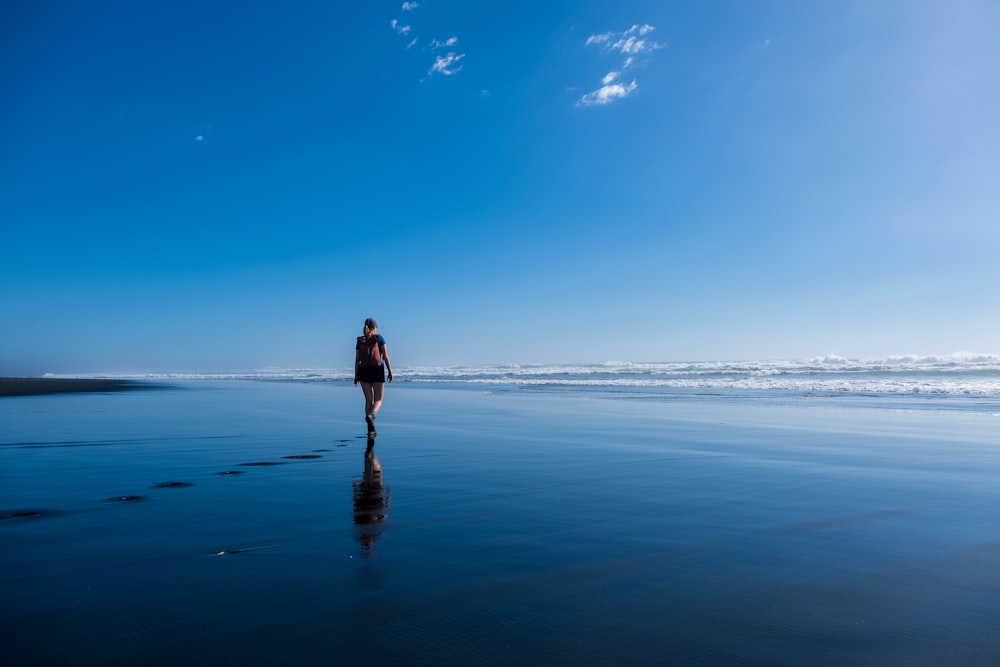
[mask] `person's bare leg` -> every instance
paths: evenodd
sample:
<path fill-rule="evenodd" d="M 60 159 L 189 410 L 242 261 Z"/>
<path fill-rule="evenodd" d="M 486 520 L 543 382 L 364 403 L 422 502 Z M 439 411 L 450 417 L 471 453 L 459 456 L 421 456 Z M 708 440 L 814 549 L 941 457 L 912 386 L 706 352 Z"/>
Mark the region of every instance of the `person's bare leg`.
<path fill-rule="evenodd" d="M 370 436 L 375 434 L 374 418 L 381 407 L 384 387 L 384 383 L 378 383 L 360 382 L 365 398 L 365 420 L 368 426 L 368 432 Z"/>
<path fill-rule="evenodd" d="M 384 383 L 372 383 L 372 403 L 370 412 L 373 416 L 378 413 L 382 405 L 384 387 Z"/>
<path fill-rule="evenodd" d="M 373 410 L 375 402 L 374 396 L 375 388 L 374 390 L 375 385 L 373 383 L 365 382 L 360 382 L 365 399 L 365 409 L 364 413 L 367 421 L 367 416 L 373 414 Z"/>

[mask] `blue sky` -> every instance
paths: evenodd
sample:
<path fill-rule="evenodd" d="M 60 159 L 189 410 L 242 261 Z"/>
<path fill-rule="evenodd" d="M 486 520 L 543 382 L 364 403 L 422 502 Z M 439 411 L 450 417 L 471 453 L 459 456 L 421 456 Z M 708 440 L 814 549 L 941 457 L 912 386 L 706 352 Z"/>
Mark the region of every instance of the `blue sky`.
<path fill-rule="evenodd" d="M 364 317 L 377 317 L 398 365 L 799 358 L 831 354 L 853 357 L 1000 351 L 1000 187 L 1000 4 L 991 1 L 671 2 L 660 1 L 479 3 L 444 0 L 345 2 L 137 2 L 39 3 L 13 0 L 0 9 L 0 248 L 0 374 L 110 372 L 347 366 Z"/>

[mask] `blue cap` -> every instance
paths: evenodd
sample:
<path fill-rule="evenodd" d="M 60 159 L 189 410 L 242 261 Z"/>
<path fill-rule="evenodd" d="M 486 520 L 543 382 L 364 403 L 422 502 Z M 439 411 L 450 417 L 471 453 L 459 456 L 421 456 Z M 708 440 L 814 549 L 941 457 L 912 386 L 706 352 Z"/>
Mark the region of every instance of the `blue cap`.
<path fill-rule="evenodd" d="M 370 317 L 365 320 L 364 326 L 369 328 L 372 329 L 377 328 L 378 325 L 375 319 Z"/>

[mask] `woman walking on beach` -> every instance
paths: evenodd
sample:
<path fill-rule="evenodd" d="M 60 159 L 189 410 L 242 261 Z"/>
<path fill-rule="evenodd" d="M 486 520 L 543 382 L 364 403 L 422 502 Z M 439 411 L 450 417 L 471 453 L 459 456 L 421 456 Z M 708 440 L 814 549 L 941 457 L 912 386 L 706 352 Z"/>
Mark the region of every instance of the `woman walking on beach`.
<path fill-rule="evenodd" d="M 390 362 L 383 337 L 377 334 L 378 323 L 372 318 L 367 318 L 364 323 L 364 335 L 357 338 L 354 377 L 355 386 L 361 385 L 365 399 L 365 420 L 367 424 L 369 436 L 376 436 L 374 417 L 381 408 L 383 397 L 384 383 L 393 379 Z"/>

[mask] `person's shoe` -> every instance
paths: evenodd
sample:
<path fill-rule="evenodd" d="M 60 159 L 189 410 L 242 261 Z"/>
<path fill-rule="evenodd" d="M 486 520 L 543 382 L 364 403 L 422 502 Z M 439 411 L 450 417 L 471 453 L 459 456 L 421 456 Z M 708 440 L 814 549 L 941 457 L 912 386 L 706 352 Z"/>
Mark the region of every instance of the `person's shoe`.
<path fill-rule="evenodd" d="M 365 420 L 368 427 L 368 432 L 369 436 L 373 436 L 376 434 L 375 427 L 374 418 L 374 414 L 367 414 Z"/>

